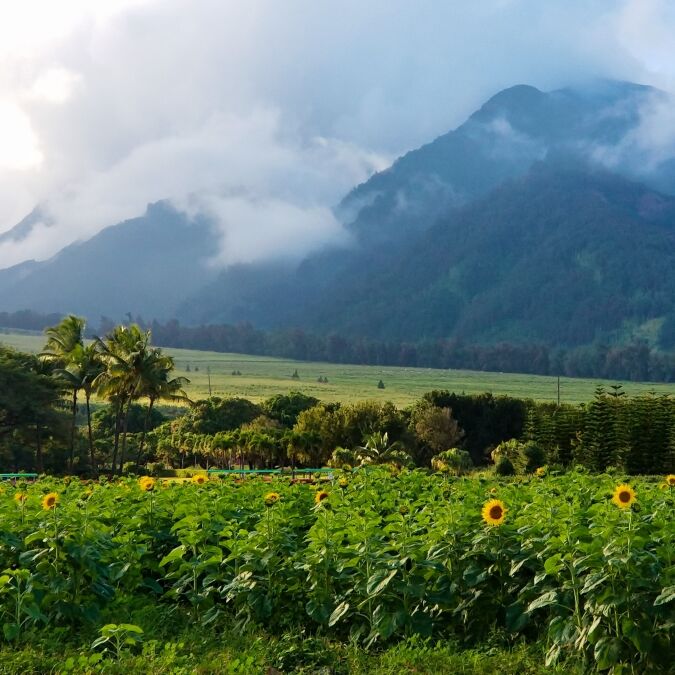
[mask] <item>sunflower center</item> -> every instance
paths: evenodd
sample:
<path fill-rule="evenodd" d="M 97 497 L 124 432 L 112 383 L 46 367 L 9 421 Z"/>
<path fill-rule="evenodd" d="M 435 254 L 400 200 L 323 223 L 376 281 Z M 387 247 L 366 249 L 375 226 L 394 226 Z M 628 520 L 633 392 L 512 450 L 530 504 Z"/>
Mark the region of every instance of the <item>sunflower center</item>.
<path fill-rule="evenodd" d="M 621 491 L 619 494 L 619 500 L 623 503 L 628 503 L 630 500 L 630 493 L 627 491 Z"/>
<path fill-rule="evenodd" d="M 495 505 L 490 508 L 489 514 L 490 516 L 493 520 L 498 520 L 502 517 L 503 513 L 502 507 L 498 505 Z"/>

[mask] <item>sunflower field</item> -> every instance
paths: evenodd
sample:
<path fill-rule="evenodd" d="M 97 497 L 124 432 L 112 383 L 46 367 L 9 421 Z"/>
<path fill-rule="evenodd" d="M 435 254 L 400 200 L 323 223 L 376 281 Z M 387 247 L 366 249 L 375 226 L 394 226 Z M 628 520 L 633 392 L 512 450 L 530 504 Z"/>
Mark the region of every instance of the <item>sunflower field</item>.
<path fill-rule="evenodd" d="M 572 659 L 591 671 L 672 673 L 675 620 L 674 522 L 675 478 L 631 478 L 575 472 L 514 478 L 450 477 L 418 471 L 393 472 L 384 467 L 339 473 L 317 485 L 292 484 L 286 479 L 195 478 L 186 482 L 164 482 L 147 477 L 105 482 L 45 479 L 29 485 L 3 486 L 0 501 L 0 620 L 3 641 L 18 644 L 47 627 L 72 628 L 102 624 L 107 608 L 131 597 L 166 606 L 181 606 L 195 625 L 216 626 L 225 618 L 279 632 L 298 629 L 375 649 L 416 635 L 476 646 L 496 633 L 511 643 L 544 643 L 548 665 Z"/>

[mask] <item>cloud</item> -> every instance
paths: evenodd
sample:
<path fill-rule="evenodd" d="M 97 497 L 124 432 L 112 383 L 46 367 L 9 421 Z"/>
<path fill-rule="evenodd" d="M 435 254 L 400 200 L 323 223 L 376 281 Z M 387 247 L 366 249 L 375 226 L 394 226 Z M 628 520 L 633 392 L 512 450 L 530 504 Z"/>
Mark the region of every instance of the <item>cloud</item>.
<path fill-rule="evenodd" d="M 588 149 L 590 155 L 597 161 L 612 169 L 619 167 L 629 167 L 636 176 L 650 176 L 659 170 L 665 162 L 675 157 L 675 97 L 667 92 L 658 91 L 642 96 L 638 108 L 638 118 L 635 125 L 618 143 L 611 145 L 596 145 Z M 615 114 L 622 114 L 619 109 Z"/>
<path fill-rule="evenodd" d="M 331 210 L 349 189 L 396 157 L 457 125 L 484 99 L 505 86 L 525 81 L 545 90 L 597 75 L 662 84 L 675 73 L 667 36 L 675 19 L 664 2 L 493 0 L 484 3 L 390 0 L 319 3 L 308 0 L 225 2 L 218 0 L 66 0 L 62 3 L 28 0 L 0 7 L 0 142 L 0 163 L 0 232 L 9 229 L 39 203 L 55 224 L 38 228 L 24 242 L 0 244 L 0 268 L 30 257 L 46 257 L 71 242 L 143 212 L 147 203 L 166 198 L 185 209 L 204 208 L 217 219 L 223 233 L 223 249 L 215 257 L 221 264 L 302 250 L 345 237 Z"/>

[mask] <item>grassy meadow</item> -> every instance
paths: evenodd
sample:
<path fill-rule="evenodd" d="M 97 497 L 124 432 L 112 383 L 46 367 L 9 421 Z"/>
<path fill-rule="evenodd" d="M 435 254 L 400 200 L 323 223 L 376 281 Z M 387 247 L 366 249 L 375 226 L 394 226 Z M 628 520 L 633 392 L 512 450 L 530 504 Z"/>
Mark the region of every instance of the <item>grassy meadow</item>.
<path fill-rule="evenodd" d="M 408 405 L 430 390 L 441 389 L 469 393 L 491 392 L 544 401 L 555 401 L 557 396 L 557 382 L 555 377 L 546 376 L 473 371 L 350 365 L 306 362 L 260 356 L 166 348 L 166 352 L 175 358 L 176 373 L 192 380 L 186 391 L 193 400 L 209 396 L 209 376 L 213 396 L 240 396 L 258 402 L 276 394 L 296 390 L 325 401 L 354 402 L 364 400 L 392 401 L 398 406 Z M 560 378 L 561 401 L 565 403 L 580 403 L 591 399 L 598 384 L 608 387 L 617 382 L 576 378 Z M 28 352 L 39 352 L 45 339 L 39 334 L 0 333 L 0 343 Z M 675 394 L 675 384 L 627 382 L 624 386 L 626 393 L 633 395 L 649 391 Z M 380 378 L 385 386 L 384 390 L 376 388 Z M 320 376 L 328 379 L 326 384 L 317 381 Z M 291 377 L 297 369 L 299 379 Z M 234 370 L 242 375 L 231 375 Z"/>

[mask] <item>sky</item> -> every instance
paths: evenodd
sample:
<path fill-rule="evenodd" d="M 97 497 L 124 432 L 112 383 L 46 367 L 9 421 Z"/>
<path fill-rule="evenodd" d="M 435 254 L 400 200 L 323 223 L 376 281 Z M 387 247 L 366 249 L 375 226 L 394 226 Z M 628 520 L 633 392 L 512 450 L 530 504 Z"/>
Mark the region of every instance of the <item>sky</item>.
<path fill-rule="evenodd" d="M 632 80 L 675 92 L 675 2 L 665 0 L 324 0 L 0 0 L 0 233 L 11 228 L 38 206 L 40 223 L 25 241 L 0 243 L 0 269 L 30 258 L 46 259 L 71 242 L 90 237 L 103 228 L 143 213 L 148 203 L 167 198 L 186 212 L 210 214 L 222 234 L 223 246 L 213 257 L 219 264 L 268 258 L 290 250 L 301 254 L 327 241 L 340 241 L 346 234 L 331 210 L 352 187 L 390 165 L 397 156 L 457 126 L 488 97 L 507 86 L 525 82 L 546 90 L 598 77 Z M 673 116 L 664 118 L 666 133 L 675 139 Z"/>

